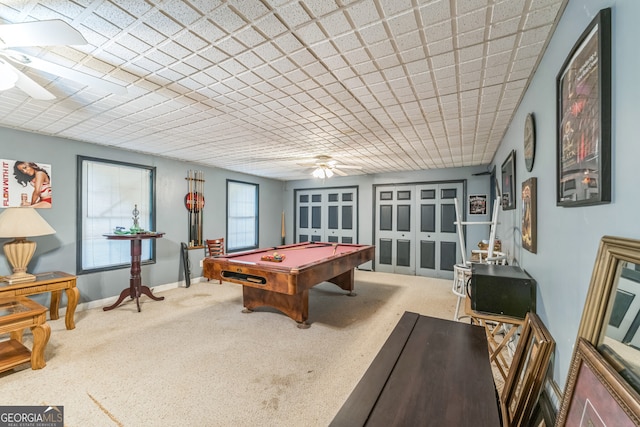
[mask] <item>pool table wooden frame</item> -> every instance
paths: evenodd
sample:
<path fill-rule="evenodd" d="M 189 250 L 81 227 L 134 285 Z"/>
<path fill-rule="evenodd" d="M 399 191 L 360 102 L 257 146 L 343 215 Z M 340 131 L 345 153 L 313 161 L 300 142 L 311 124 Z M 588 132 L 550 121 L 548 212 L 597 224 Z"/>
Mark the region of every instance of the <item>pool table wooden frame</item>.
<path fill-rule="evenodd" d="M 207 258 L 203 262 L 203 276 L 209 279 L 222 280 L 243 285 L 243 303 L 247 312 L 257 307 L 268 306 L 278 309 L 297 322 L 299 327 L 303 328 L 307 327 L 309 289 L 318 284 L 327 281 L 335 284 L 353 296 L 354 292 L 354 268 L 371 260 L 375 257 L 375 246 L 352 244 L 317 242 L 305 242 Z M 262 261 L 261 256 L 272 255 L 276 252 L 286 258 L 281 262 Z"/>

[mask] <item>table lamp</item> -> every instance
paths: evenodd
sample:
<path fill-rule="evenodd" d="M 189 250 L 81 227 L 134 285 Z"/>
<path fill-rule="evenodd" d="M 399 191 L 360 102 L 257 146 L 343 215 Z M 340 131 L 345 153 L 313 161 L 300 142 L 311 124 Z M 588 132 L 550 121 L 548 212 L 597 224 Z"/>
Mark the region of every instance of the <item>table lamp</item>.
<path fill-rule="evenodd" d="M 0 215 L 0 238 L 13 238 L 15 239 L 4 244 L 4 251 L 5 255 L 13 269 L 13 274 L 5 277 L 2 279 L 10 284 L 35 281 L 35 275 L 27 273 L 27 267 L 36 249 L 36 242 L 26 240 L 26 237 L 40 236 L 54 234 L 55 230 L 40 216 L 34 208 L 30 207 L 8 207 Z"/>

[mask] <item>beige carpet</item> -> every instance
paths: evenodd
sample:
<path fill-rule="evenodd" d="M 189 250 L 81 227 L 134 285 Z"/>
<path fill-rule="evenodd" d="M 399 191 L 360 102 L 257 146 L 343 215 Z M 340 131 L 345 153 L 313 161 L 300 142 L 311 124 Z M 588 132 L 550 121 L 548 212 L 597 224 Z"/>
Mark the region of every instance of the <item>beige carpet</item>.
<path fill-rule="evenodd" d="M 309 329 L 298 329 L 294 321 L 273 309 L 261 308 L 250 314 L 242 313 L 241 286 L 229 283 L 198 282 L 187 288 L 174 288 L 158 294 L 166 297 L 164 301 L 155 302 L 146 297 L 141 298 L 142 311 L 137 313 L 134 302 L 129 301 L 109 313 L 97 308 L 76 312 L 76 330 L 66 331 L 63 317 L 51 322 L 52 334 L 45 353 L 47 366 L 34 372 L 28 365 L 0 374 L 1 405 L 64 405 L 65 426 L 325 426 L 329 424 L 389 335 L 405 310 L 451 320 L 456 302 L 449 280 L 360 271 L 356 271 L 356 297 L 348 297 L 335 285 L 324 283 L 310 290 Z M 31 334 L 25 331 L 25 343 L 30 346 Z"/>

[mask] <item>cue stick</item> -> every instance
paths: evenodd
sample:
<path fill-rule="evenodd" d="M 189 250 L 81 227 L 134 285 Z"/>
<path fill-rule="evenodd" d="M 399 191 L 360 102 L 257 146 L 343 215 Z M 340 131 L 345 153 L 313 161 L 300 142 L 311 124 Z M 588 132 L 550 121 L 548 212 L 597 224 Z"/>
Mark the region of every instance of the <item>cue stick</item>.
<path fill-rule="evenodd" d="M 330 246 L 334 246 L 336 245 L 328 244 L 321 244 L 323 245 L 317 244 L 308 244 L 304 246 L 293 247 L 289 248 L 283 248 L 278 250 L 281 252 L 285 251 L 298 250 L 302 250 L 312 248 L 322 248 Z M 277 246 L 272 249 L 277 249 Z"/>
<path fill-rule="evenodd" d="M 285 243 L 285 213 L 283 210 L 281 220 L 281 231 L 282 245 L 286 244 Z"/>
<path fill-rule="evenodd" d="M 188 193 L 187 200 L 189 215 L 189 246 L 193 246 L 193 216 L 191 198 L 192 200 L 192 171 L 189 169 L 187 178 L 188 182 Z"/>
<path fill-rule="evenodd" d="M 198 171 L 198 179 L 199 177 L 198 186 L 198 203 L 197 226 L 197 240 L 199 246 L 202 240 L 202 224 L 203 204 L 203 200 L 199 200 L 203 198 L 203 186 L 202 171 Z"/>

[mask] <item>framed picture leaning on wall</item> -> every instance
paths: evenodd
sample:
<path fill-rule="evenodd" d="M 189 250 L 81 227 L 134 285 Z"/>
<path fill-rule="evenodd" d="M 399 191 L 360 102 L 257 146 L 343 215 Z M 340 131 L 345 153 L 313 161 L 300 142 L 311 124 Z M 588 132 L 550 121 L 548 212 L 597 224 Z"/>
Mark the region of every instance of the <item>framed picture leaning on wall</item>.
<path fill-rule="evenodd" d="M 569 374 L 556 425 L 560 427 L 587 426 L 606 426 L 627 427 L 637 426 L 640 422 L 639 414 L 640 406 L 635 394 L 593 346 L 583 338 L 578 338 L 576 350 L 573 356 Z"/>
<path fill-rule="evenodd" d="M 557 78 L 557 205 L 567 207 L 607 203 L 611 201 L 611 10 L 607 8 L 600 11 L 582 34 L 562 66 Z"/>

